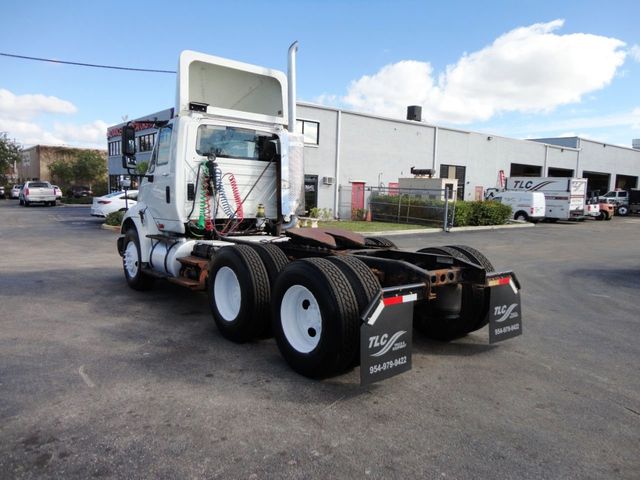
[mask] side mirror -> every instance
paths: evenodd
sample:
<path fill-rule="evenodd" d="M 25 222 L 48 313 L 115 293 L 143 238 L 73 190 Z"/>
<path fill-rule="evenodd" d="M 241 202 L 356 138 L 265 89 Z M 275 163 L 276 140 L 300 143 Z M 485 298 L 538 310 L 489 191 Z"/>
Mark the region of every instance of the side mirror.
<path fill-rule="evenodd" d="M 122 135 L 121 139 L 122 147 L 122 166 L 126 169 L 132 169 L 136 167 L 136 161 L 135 156 L 136 152 L 135 137 L 135 129 L 132 124 L 127 124 L 122 129 Z"/>

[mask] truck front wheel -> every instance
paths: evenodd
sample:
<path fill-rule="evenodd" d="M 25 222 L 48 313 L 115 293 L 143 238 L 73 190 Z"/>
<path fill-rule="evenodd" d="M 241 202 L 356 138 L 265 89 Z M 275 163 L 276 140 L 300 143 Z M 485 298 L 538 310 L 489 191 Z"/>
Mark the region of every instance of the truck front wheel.
<path fill-rule="evenodd" d="M 138 235 L 136 229 L 130 229 L 125 232 L 125 237 L 123 253 L 123 266 L 125 278 L 129 286 L 135 290 L 147 290 L 152 286 L 154 279 L 142 271 L 141 250 Z"/>
<path fill-rule="evenodd" d="M 264 335 L 269 325 L 269 309 L 270 287 L 267 271 L 258 253 L 246 244 L 221 248 L 217 253 L 210 270 L 209 279 L 209 295 L 210 305 L 214 319 L 219 331 L 225 338 L 238 343 L 245 342 Z"/>
<path fill-rule="evenodd" d="M 312 258 L 292 262 L 283 271 L 275 284 L 272 301 L 272 327 L 279 350 L 292 369 L 306 377 L 319 378 L 331 376 L 342 372 L 352 366 L 358 351 L 360 322 L 356 296 L 347 278 L 338 267 L 326 259 Z"/>
<path fill-rule="evenodd" d="M 629 208 L 625 205 L 620 205 L 617 210 L 617 214 L 621 216 L 625 216 L 628 215 L 629 211 Z"/>

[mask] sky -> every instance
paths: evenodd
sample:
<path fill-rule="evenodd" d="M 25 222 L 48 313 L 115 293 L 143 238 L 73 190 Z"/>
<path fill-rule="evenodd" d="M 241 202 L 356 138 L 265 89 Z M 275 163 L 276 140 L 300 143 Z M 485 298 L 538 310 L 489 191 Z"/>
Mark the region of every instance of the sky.
<path fill-rule="evenodd" d="M 446 1 L 285 1 L 174 1 L 96 2 L 31 0 L 3 4 L 0 52 L 78 62 L 175 71 L 180 51 L 188 49 L 286 71 L 288 45 L 298 39 L 298 100 L 395 118 L 405 118 L 407 105 L 421 105 L 426 123 L 519 138 L 578 136 L 630 147 L 632 138 L 640 138 L 640 1 Z M 175 74 L 120 71 L 38 62 L 0 56 L 0 130 L 24 145 L 45 144 L 106 148 L 106 127 L 175 105 Z"/>

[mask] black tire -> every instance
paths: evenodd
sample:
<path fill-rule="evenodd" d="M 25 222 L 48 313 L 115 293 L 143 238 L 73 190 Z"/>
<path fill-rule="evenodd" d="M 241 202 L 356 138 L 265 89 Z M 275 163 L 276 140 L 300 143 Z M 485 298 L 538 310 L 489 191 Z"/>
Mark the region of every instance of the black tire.
<path fill-rule="evenodd" d="M 414 328 L 429 338 L 441 341 L 450 341 L 464 336 L 485 326 L 487 322 L 487 311 L 489 304 L 489 294 L 484 288 L 476 288 L 467 284 L 454 285 L 434 288 L 437 297 L 435 301 L 420 301 L 414 307 Z M 481 265 L 488 271 L 493 271 L 493 265 L 482 253 L 470 247 L 462 246 L 447 246 L 445 247 L 429 247 L 417 251 L 420 252 L 442 254 L 447 254 L 459 259 L 468 260 Z"/>
<path fill-rule="evenodd" d="M 29 207 L 30 206 L 30 202 L 25 200 L 24 200 L 23 204 L 25 207 Z"/>
<path fill-rule="evenodd" d="M 253 243 L 248 245 L 259 255 L 266 269 L 271 287 L 275 284 L 277 277 L 289 262 L 288 258 L 280 248 L 272 244 L 261 244 Z"/>
<path fill-rule="evenodd" d="M 621 216 L 627 216 L 629 212 L 629 210 L 627 206 L 625 205 L 620 205 L 617 210 L 617 214 Z"/>
<path fill-rule="evenodd" d="M 360 318 L 366 309 L 380 291 L 381 287 L 378 277 L 376 277 L 366 264 L 355 256 L 349 255 L 343 256 L 330 256 L 326 258 L 337 266 L 347 278 L 354 292 L 358 306 L 358 313 Z M 360 364 L 360 350 L 358 345 L 358 349 L 351 365 L 354 367 Z"/>
<path fill-rule="evenodd" d="M 272 327 L 279 350 L 291 368 L 302 375 L 313 378 L 322 378 L 341 373 L 353 365 L 359 346 L 359 331 L 360 323 L 357 300 L 349 281 L 338 266 L 326 259 L 318 258 L 311 258 L 292 262 L 283 270 L 277 281 L 273 292 L 272 305 Z"/>
<path fill-rule="evenodd" d="M 367 266 L 367 265 L 355 256 L 349 255 L 343 256 L 330 256 L 326 258 L 338 267 L 347 278 L 354 291 L 358 305 L 359 314 L 362 315 L 365 309 L 381 289 L 380 283 L 378 279 Z"/>
<path fill-rule="evenodd" d="M 602 211 L 600 211 L 596 217 L 595 216 L 596 220 L 600 221 L 605 220 L 607 219 L 607 215 L 606 212 Z"/>
<path fill-rule="evenodd" d="M 471 261 L 484 267 L 486 272 L 494 272 L 495 268 L 491 262 L 486 256 L 476 249 L 465 245 L 452 245 L 448 247 L 455 249 L 459 251 L 467 257 Z"/>
<path fill-rule="evenodd" d="M 443 246 L 441 247 L 428 247 L 417 250 L 418 253 L 430 253 L 442 255 L 448 255 L 454 258 L 463 260 L 467 260 L 467 256 L 457 249 L 450 246 Z"/>
<path fill-rule="evenodd" d="M 272 244 L 262 244 L 252 243 L 247 245 L 252 248 L 259 256 L 262 261 L 267 273 L 270 287 L 270 293 L 280 272 L 284 269 L 289 262 L 288 258 L 280 248 Z M 261 337 L 266 338 L 272 336 L 270 317 L 270 308 L 267 313 L 266 324 L 266 328 L 261 335 Z M 271 299 L 269 298 L 269 303 Z"/>
<path fill-rule="evenodd" d="M 379 248 L 397 248 L 396 244 L 387 238 L 379 236 L 373 236 L 369 237 L 365 237 L 365 246 Z"/>
<path fill-rule="evenodd" d="M 514 219 L 516 220 L 523 221 L 527 221 L 529 220 L 529 216 L 526 212 L 522 211 L 519 211 L 514 214 Z"/>
<path fill-rule="evenodd" d="M 123 249 L 123 267 L 125 278 L 130 288 L 140 291 L 148 290 L 154 284 L 154 278 L 146 274 L 142 271 L 141 250 L 138 234 L 136 228 L 131 228 L 126 231 Z M 131 251 L 127 255 L 127 249 L 131 244 Z"/>
<path fill-rule="evenodd" d="M 209 301 L 214 320 L 221 334 L 229 340 L 240 343 L 245 342 L 264 335 L 268 328 L 270 288 L 267 271 L 257 252 L 247 245 L 235 245 L 220 249 L 215 255 L 209 274 Z"/>

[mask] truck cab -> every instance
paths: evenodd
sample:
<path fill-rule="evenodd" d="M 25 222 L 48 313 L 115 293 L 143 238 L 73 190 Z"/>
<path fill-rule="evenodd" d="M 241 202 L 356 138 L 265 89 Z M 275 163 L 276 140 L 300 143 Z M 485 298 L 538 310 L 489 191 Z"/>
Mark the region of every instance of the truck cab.
<path fill-rule="evenodd" d="M 623 205 L 627 205 L 629 201 L 628 198 L 628 191 L 619 189 L 612 191 L 610 191 L 599 197 L 599 198 L 612 201 L 618 206 Z"/>
<path fill-rule="evenodd" d="M 302 169 L 302 139 L 289 128 L 289 115 L 287 111 L 287 79 L 281 72 L 186 50 L 180 55 L 175 115 L 169 120 L 158 124 L 158 135 L 146 174 L 139 187 L 139 203 L 126 214 L 125 222 L 138 224 L 147 219 L 147 234 L 172 234 L 194 238 L 214 239 L 224 235 L 256 232 L 277 233 L 279 225 L 291 219 L 302 206 L 303 184 L 295 177 Z M 123 128 L 123 153 L 127 154 L 124 167 L 134 167 L 135 143 Z"/>

